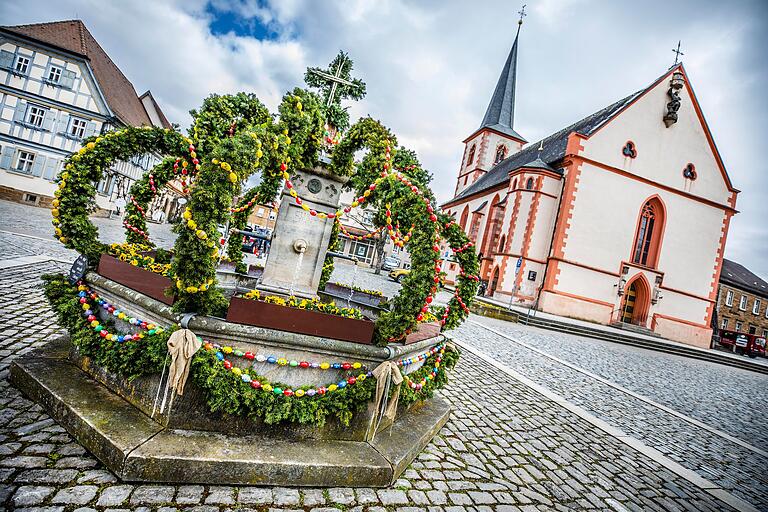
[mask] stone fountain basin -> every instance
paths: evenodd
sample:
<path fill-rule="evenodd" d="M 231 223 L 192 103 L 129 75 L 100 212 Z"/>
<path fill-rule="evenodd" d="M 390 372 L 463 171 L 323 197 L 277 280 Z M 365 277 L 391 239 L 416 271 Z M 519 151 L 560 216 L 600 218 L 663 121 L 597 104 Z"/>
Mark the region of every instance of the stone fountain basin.
<path fill-rule="evenodd" d="M 451 408 L 439 397 L 399 409 L 395 423 L 377 422 L 378 414 L 372 401 L 345 426 L 329 416 L 323 427 L 283 423 L 271 426 L 260 420 L 209 412 L 204 395 L 190 376 L 183 396 L 175 398 L 171 411 L 160 414 L 156 405 L 160 375 L 141 377 L 130 382 L 94 364 L 89 358 L 83 356 L 65 339 L 54 349 L 17 359 L 11 369 L 11 382 L 43 407 L 120 478 L 138 481 L 317 486 L 385 486 L 391 484 L 447 421 Z M 187 326 L 204 339 L 246 351 L 301 361 L 359 362 L 372 369 L 382 362 L 420 354 L 443 339 L 442 334 L 407 345 L 372 346 L 233 323 L 214 317 L 192 317 Z M 91 271 L 85 278 L 89 285 L 105 299 L 136 316 L 167 327 L 182 320 L 170 306 Z M 273 381 L 296 387 L 307 384 L 326 385 L 339 381 L 343 373 L 331 370 L 296 369 L 263 363 L 256 365 L 256 371 Z M 230 356 L 232 363 L 242 366 L 253 362 Z M 128 324 L 118 325 L 120 332 L 130 331 Z M 420 365 L 412 364 L 407 370 L 415 371 Z"/>

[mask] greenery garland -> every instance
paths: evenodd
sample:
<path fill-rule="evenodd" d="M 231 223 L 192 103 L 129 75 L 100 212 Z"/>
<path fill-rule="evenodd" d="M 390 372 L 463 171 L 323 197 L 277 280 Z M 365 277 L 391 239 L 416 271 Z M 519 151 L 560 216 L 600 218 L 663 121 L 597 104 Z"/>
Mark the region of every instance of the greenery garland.
<path fill-rule="evenodd" d="M 372 398 L 376 383 L 374 378 L 325 395 L 308 398 L 287 397 L 254 390 L 222 365 L 211 351 L 201 350 L 193 357 L 191 371 L 192 379 L 205 393 L 207 405 L 211 411 L 262 419 L 268 424 L 291 422 L 322 426 L 329 417 L 336 417 L 343 425 L 348 425 L 354 413 L 363 409 Z M 167 355 L 167 341 L 174 328 L 158 334 L 149 335 L 140 340 L 125 341 L 121 343 L 104 339 L 91 329 L 78 300 L 76 286 L 71 285 L 63 274 L 42 275 L 46 296 L 58 318 L 59 324 L 67 328 L 71 340 L 83 356 L 91 357 L 96 364 L 129 380 L 161 372 Z M 442 371 L 418 391 L 402 385 L 399 398 L 404 406 L 431 397 L 436 389 L 444 387 L 448 381 L 446 371 Z M 421 381 L 434 365 L 435 356 L 430 356 L 422 367 L 408 375 L 413 381 Z M 440 370 L 452 369 L 458 359 L 458 354 L 446 351 Z M 263 383 L 270 382 L 251 371 L 252 377 Z M 105 320 L 104 324 L 113 329 L 111 320 Z M 287 387 L 277 382 L 272 386 Z"/>
<path fill-rule="evenodd" d="M 252 204 L 270 202 L 278 194 L 286 167 L 299 168 L 315 167 L 322 144 L 323 114 L 318 96 L 297 88 L 284 96 L 275 119 L 254 95 L 242 93 L 206 98 L 200 110 L 192 110 L 191 139 L 175 132 L 153 128 L 130 128 L 95 138 L 67 161 L 53 212 L 57 235 L 65 244 L 89 256 L 93 266 L 106 248 L 96 240 L 96 229 L 88 219 L 88 204 L 93 205 L 94 183 L 114 160 L 125 159 L 151 150 L 169 156 L 132 189 L 134 199 L 128 209 L 129 241 L 145 243 L 144 209 L 157 188 L 174 176 L 179 161 L 195 171 L 195 180 L 182 221 L 174 228 L 178 235 L 170 270 L 176 285 L 174 310 L 223 316 L 229 304 L 216 284 L 216 264 L 220 257 L 218 241 L 230 233 L 219 233 L 222 226 L 242 229 Z M 432 176 L 421 168 L 414 153 L 398 146 L 396 137 L 387 129 L 369 116 L 354 124 L 333 151 L 330 169 L 338 175 L 351 176 L 350 184 L 360 196 L 360 204 L 367 198 L 377 208 L 375 222 L 380 227 L 387 223 L 386 210 L 394 212 L 389 222 L 414 225 L 408 247 L 412 262 L 411 272 L 404 279 L 403 288 L 409 291 L 393 299 L 391 310 L 383 313 L 376 322 L 376 343 L 381 345 L 404 338 L 423 320 L 436 292 L 441 261 L 439 239 L 447 235 L 451 248 L 461 247 L 468 238 L 436 213 L 437 205 L 428 187 Z M 446 329 L 459 324 L 478 287 L 476 280 L 460 277 L 457 294 L 443 315 Z M 240 195 L 243 183 L 261 169 L 261 183 L 247 191 L 232 216 L 233 199 Z M 461 266 L 467 276 L 475 276 L 478 264 L 472 250 L 461 255 Z M 228 254 L 239 272 L 244 270 L 239 242 L 230 244 Z M 333 269 L 332 258 L 325 259 L 321 285 L 325 284 Z M 330 248 L 334 250 L 338 241 L 338 226 L 334 226 Z M 364 158 L 355 164 L 355 153 L 367 148 Z M 368 188 L 378 179 L 376 189 Z M 393 165 L 401 171 L 392 172 Z"/>
<path fill-rule="evenodd" d="M 106 251 L 106 246 L 97 239 L 97 229 L 89 219 L 89 214 L 96 210 L 95 196 L 96 192 L 95 184 L 99 182 L 104 172 L 116 161 L 125 160 L 153 151 L 167 155 L 183 155 L 188 148 L 189 140 L 182 135 L 172 130 L 147 127 L 137 128 L 130 127 L 122 130 L 88 138 L 83 141 L 83 147 L 65 161 L 64 169 L 58 175 L 58 188 L 55 192 L 52 214 L 56 237 L 67 247 L 75 250 L 87 256 L 92 267 L 97 266 L 100 255 Z M 157 167 L 165 168 L 166 160 Z"/>

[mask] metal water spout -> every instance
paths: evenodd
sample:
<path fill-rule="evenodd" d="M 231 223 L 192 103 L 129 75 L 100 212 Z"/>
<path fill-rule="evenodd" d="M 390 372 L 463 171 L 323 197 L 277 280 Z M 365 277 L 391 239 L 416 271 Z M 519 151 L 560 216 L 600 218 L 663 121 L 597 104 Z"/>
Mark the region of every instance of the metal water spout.
<path fill-rule="evenodd" d="M 296 253 L 302 254 L 306 252 L 308 245 L 306 241 L 302 239 L 296 239 L 293 244 L 293 248 Z"/>

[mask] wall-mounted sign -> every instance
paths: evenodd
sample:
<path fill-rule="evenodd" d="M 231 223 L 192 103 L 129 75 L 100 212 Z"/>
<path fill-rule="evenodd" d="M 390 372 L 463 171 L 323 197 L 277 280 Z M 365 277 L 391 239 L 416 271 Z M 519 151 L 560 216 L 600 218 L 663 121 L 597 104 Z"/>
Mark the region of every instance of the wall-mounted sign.
<path fill-rule="evenodd" d="M 529 271 L 528 274 L 528 280 L 533 281 L 537 280 L 536 279 L 537 273 L 536 271 Z"/>

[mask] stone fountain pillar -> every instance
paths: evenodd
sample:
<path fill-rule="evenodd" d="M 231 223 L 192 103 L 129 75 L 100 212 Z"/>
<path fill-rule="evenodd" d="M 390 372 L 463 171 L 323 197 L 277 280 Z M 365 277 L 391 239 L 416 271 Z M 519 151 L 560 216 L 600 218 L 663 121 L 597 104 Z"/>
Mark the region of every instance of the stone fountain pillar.
<path fill-rule="evenodd" d="M 333 219 L 324 220 L 313 218 L 295 202 L 288 189 L 284 188 L 281 198 L 277 220 L 273 233 L 272 240 L 263 275 L 258 288 L 267 292 L 289 295 L 293 290 L 293 296 L 311 298 L 316 296 L 333 226 Z M 318 212 L 332 213 L 336 211 L 339 205 L 342 187 L 348 178 L 336 176 L 321 166 L 310 169 L 294 171 L 291 177 L 294 187 L 304 203 Z"/>

